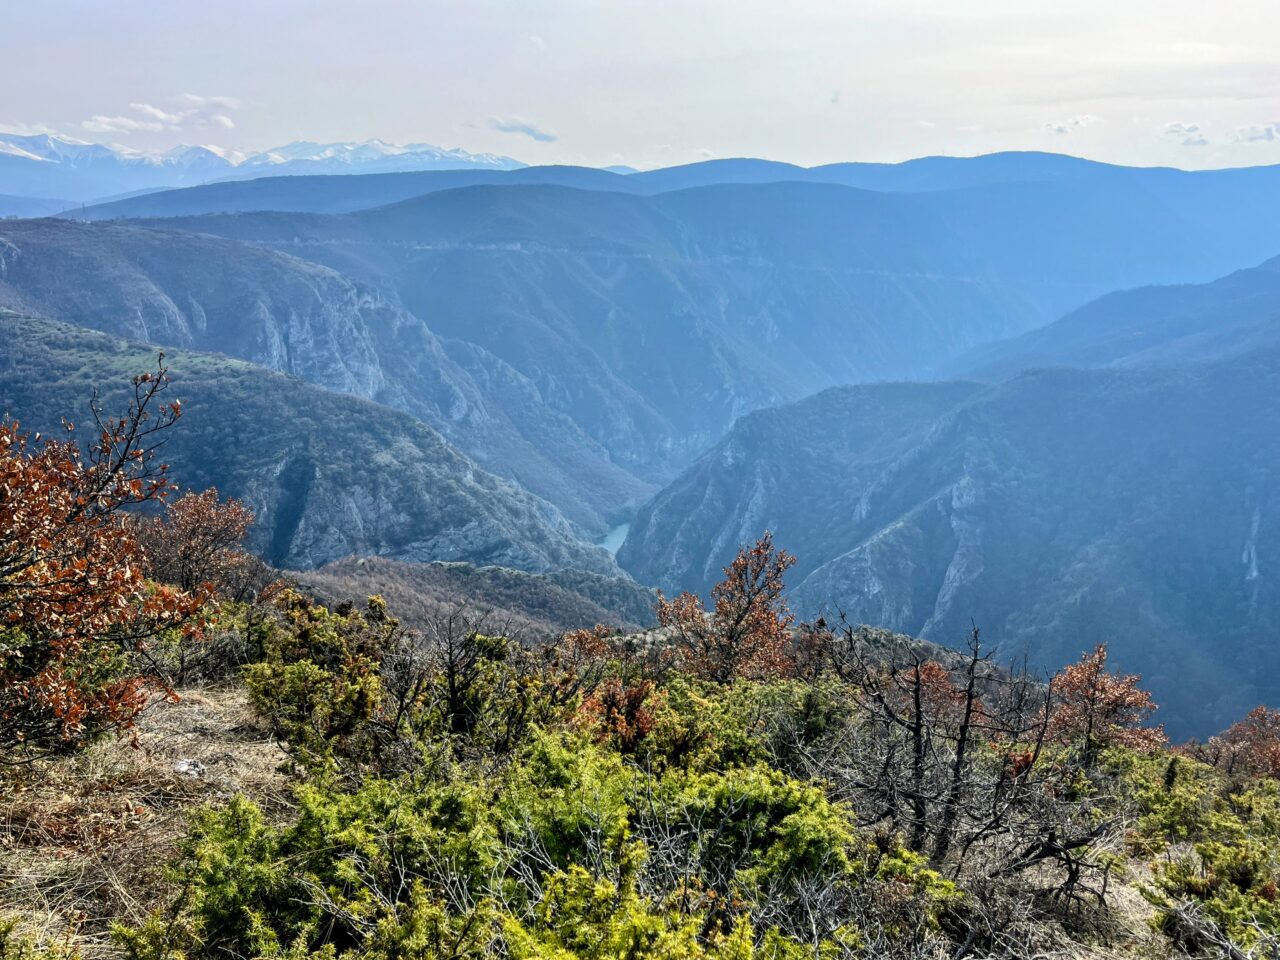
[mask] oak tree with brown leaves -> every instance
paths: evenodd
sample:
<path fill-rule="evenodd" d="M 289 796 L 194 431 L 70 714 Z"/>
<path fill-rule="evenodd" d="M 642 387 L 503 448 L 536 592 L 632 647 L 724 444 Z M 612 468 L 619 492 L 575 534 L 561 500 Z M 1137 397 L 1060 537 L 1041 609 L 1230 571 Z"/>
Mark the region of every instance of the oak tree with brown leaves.
<path fill-rule="evenodd" d="M 1163 745 L 1167 739 L 1161 727 L 1145 726 L 1156 707 L 1150 694 L 1138 687 L 1142 677 L 1135 675 L 1115 675 L 1106 670 L 1108 655 L 1106 644 L 1098 644 L 1093 651 L 1085 654 L 1080 661 L 1064 668 L 1055 680 L 1056 703 L 1050 725 L 1050 735 L 1059 741 L 1079 743 L 1086 766 L 1094 764 L 1100 750 L 1112 744 L 1146 751 Z"/>
<path fill-rule="evenodd" d="M 685 592 L 668 601 L 661 593 L 656 608 L 659 624 L 675 633 L 681 666 L 693 674 L 721 683 L 737 678 L 762 678 L 782 676 L 789 672 L 790 627 L 794 619 L 783 596 L 785 571 L 795 563 L 795 558 L 784 550 L 775 549 L 771 532 L 766 532 L 753 546 L 741 548 L 732 563 L 724 569 L 725 578 L 712 589 L 713 609 L 708 614 L 697 595 Z"/>
<path fill-rule="evenodd" d="M 1190 754 L 1212 764 L 1231 776 L 1280 778 L 1280 711 L 1263 706 L 1258 706 L 1222 733 L 1211 738 L 1203 745 L 1192 744 L 1187 749 Z"/>
<path fill-rule="evenodd" d="M 220 500 L 216 487 L 199 492 L 189 492 L 166 501 L 164 515 L 149 518 L 141 524 L 139 534 L 147 553 L 149 576 L 157 581 L 175 586 L 182 590 L 215 593 L 229 599 L 238 599 L 253 557 L 241 548 L 255 514 L 242 502 L 234 499 Z"/>
<path fill-rule="evenodd" d="M 133 378 L 134 398 L 122 417 L 105 416 L 95 394 L 90 406 L 95 436 L 83 452 L 74 439 L 44 439 L 24 433 L 16 422 L 0 423 L 0 759 L 11 761 L 74 745 L 103 730 L 128 728 L 147 701 L 149 682 L 135 662 L 150 637 L 188 622 L 201 604 L 201 598 L 167 586 L 156 586 L 144 577 L 145 557 L 127 510 L 165 497 L 169 489 L 165 466 L 156 460 L 157 436 L 179 419 L 180 405 L 158 400 L 168 383 L 162 357 L 157 370 Z"/>

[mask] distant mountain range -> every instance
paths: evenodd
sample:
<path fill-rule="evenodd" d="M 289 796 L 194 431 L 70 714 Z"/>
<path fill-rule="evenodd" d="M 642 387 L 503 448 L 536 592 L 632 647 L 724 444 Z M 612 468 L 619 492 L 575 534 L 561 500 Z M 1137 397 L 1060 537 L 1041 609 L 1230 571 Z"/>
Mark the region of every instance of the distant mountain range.
<path fill-rule="evenodd" d="M 880 192 L 917 193 L 1025 184 L 1065 184 L 1082 181 L 1127 184 L 1158 195 L 1174 194 L 1185 204 L 1206 188 L 1212 193 L 1259 189 L 1280 179 L 1280 166 L 1188 172 L 1171 168 L 1131 168 L 1062 155 L 1033 152 L 1010 152 L 972 157 L 928 157 L 897 163 L 841 163 L 809 168 L 758 159 L 723 159 L 645 171 L 566 166 L 500 168 L 477 165 L 471 168 L 366 175 L 358 182 L 335 181 L 332 177 L 280 178 L 269 167 L 258 171 L 255 182 L 222 183 L 176 189 L 96 205 L 77 215 L 98 219 L 147 216 L 177 216 L 262 210 L 323 213 L 346 212 L 389 204 L 436 191 L 483 184 L 504 185 L 536 183 L 645 195 L 716 185 L 791 182 L 827 183 Z"/>
<path fill-rule="evenodd" d="M 250 498 L 265 519 L 255 546 L 284 567 L 312 567 L 350 554 L 508 566 L 538 575 L 378 568 L 429 608 L 464 580 L 503 608 L 527 591 L 543 626 L 643 607 L 646 596 L 595 543 L 632 525 L 617 561 L 643 585 L 706 590 L 738 547 L 767 528 L 800 557 L 791 596 L 806 615 L 845 609 L 851 617 L 951 644 L 976 621 L 1006 653 L 1027 649 L 1039 665 L 1058 666 L 1105 639 L 1122 667 L 1145 673 L 1176 736 L 1219 728 L 1262 699 L 1276 701 L 1280 482 L 1280 167 L 1198 172 L 1124 168 L 1041 153 L 808 168 L 745 159 L 626 174 L 576 167 L 489 168 L 228 180 L 86 206 L 75 218 L 0 222 L 0 307 L 12 313 L 0 351 L 0 398 L 38 426 L 70 413 L 93 384 L 165 346 L 197 400 L 193 447 L 175 446 L 175 466 Z M 300 162 L 374 164 L 357 149 L 344 161 L 307 146 L 269 170 Z M 330 571 L 354 591 L 370 571 L 348 565 Z M 223 462 L 232 428 L 248 440 Z"/>
<path fill-rule="evenodd" d="M 924 158 L 899 164 L 840 164 L 811 168 L 758 160 L 723 160 L 624 175 L 584 167 L 529 167 L 511 171 L 478 169 L 368 175 L 359 177 L 273 177 L 156 193 L 86 208 L 75 215 L 91 219 L 188 217 L 206 214 L 264 212 L 351 213 L 469 186 L 560 186 L 605 193 L 653 196 L 701 188 L 737 186 L 764 194 L 769 187 L 787 183 L 840 186 L 912 198 L 968 244 L 996 271 L 1005 290 L 1028 301 L 1036 313 L 1026 327 L 1042 325 L 1108 291 L 1154 283 L 1204 282 L 1276 255 L 1280 248 L 1280 166 L 1187 172 L 1168 168 L 1129 168 L 1044 153 L 1008 153 L 969 158 Z M 843 227 L 857 234 L 856 220 Z"/>
<path fill-rule="evenodd" d="M 162 153 L 153 154 L 47 134 L 23 136 L 0 133 L 0 193 L 15 198 L 58 198 L 62 208 L 86 201 L 134 192 L 204 183 L 213 180 L 278 175 L 364 173 L 472 168 L 503 170 L 523 166 L 511 158 L 422 144 L 394 145 L 379 141 L 332 143 L 296 142 L 264 152 L 245 155 L 211 146 L 181 146 Z M 0 198 L 0 216 L 28 216 L 18 204 Z"/>

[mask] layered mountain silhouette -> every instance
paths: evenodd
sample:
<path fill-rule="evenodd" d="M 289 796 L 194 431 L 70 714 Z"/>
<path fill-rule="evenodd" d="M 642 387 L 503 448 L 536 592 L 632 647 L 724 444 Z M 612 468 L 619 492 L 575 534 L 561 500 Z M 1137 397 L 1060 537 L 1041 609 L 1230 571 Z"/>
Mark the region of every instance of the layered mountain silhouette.
<path fill-rule="evenodd" d="M 995 380 L 1031 367 L 1061 365 L 1082 367 L 1127 366 L 1152 363 L 1167 364 L 1230 356 L 1258 348 L 1280 344 L 1280 256 L 1253 268 L 1241 270 L 1208 284 L 1150 287 L 1118 292 L 1094 301 L 1051 324 L 1015 338 L 981 346 L 957 358 L 950 368 L 959 373 Z"/>
<path fill-rule="evenodd" d="M 625 175 L 581 167 L 531 167 L 510 171 L 479 169 L 338 177 L 277 177 L 157 193 L 90 208 L 75 215 L 95 218 L 188 216 L 211 213 L 263 211 L 342 213 L 395 203 L 429 193 L 477 185 L 555 185 L 606 192 L 649 195 L 729 184 L 765 186 L 785 182 L 828 184 L 880 192 L 912 194 L 976 249 L 1004 281 L 1040 307 L 1032 326 L 1042 324 L 1110 290 L 1153 283 L 1203 282 L 1277 254 L 1276 222 L 1280 215 L 1280 166 L 1186 172 L 1168 168 L 1131 168 L 1047 153 L 1023 152 L 971 157 L 928 157 L 897 164 L 845 163 L 809 168 L 762 160 L 720 160 Z"/>

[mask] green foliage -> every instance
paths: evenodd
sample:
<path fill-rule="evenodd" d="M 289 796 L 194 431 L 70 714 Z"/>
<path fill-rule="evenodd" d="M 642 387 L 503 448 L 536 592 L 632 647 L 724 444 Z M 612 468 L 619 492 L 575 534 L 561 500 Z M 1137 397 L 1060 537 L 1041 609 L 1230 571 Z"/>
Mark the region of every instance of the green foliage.
<path fill-rule="evenodd" d="M 1140 815 L 1130 842 L 1141 852 L 1156 853 L 1172 844 L 1196 840 L 1215 832 L 1223 826 L 1222 800 L 1219 793 L 1223 780 L 1212 767 L 1190 758 L 1157 753 L 1143 753 L 1127 750 L 1111 750 L 1106 757 L 1107 767 L 1120 776 Z"/>
<path fill-rule="evenodd" d="M 381 697 L 377 669 L 394 626 L 379 598 L 371 599 L 365 616 L 352 610 L 334 613 L 292 594 L 282 600 L 284 623 L 275 623 L 263 639 L 264 659 L 247 667 L 245 677 L 252 704 L 269 719 L 277 736 L 292 746 L 299 759 L 311 765 L 332 762 L 336 749 L 353 750 L 352 738 L 362 731 L 362 724 L 372 718 Z"/>
<path fill-rule="evenodd" d="M 1112 769 L 1120 773 L 1140 815 L 1131 844 L 1140 852 L 1167 852 L 1156 866 L 1156 882 L 1144 894 L 1157 908 L 1156 927 L 1192 951 L 1222 946 L 1224 940 L 1243 950 L 1252 947 L 1263 937 L 1280 937 L 1280 791 L 1280 785 L 1271 780 L 1259 780 L 1242 787 L 1208 765 L 1185 756 L 1112 751 L 1106 757 Z"/>
<path fill-rule="evenodd" d="M 522 758 L 510 771 L 495 810 L 506 836 L 529 842 L 540 858 L 562 870 L 578 862 L 618 862 L 630 835 L 631 810 L 628 804 L 635 791 L 634 774 L 623 765 L 621 757 L 600 750 L 581 739 L 544 734 L 536 737 Z"/>
<path fill-rule="evenodd" d="M 156 916 L 137 930 L 119 930 L 118 939 L 137 960 L 227 952 L 269 957 L 329 947 L 341 952 L 358 948 L 364 956 L 452 956 L 443 945 L 474 939 L 475 952 L 483 948 L 489 923 L 480 920 L 491 910 L 481 893 L 496 865 L 499 849 L 486 798 L 471 786 L 374 780 L 353 792 L 311 785 L 299 788 L 297 817 L 287 828 L 270 827 L 256 807 L 239 798 L 220 809 L 206 809 L 196 817 L 171 874 L 182 892 L 171 916 Z"/>
<path fill-rule="evenodd" d="M 453 633 L 430 649 L 410 643 L 376 597 L 364 611 L 321 608 L 287 595 L 277 616 L 254 625 L 263 660 L 247 669 L 251 699 L 302 764 L 290 811 L 277 822 L 243 798 L 198 812 L 169 874 L 176 894 L 165 908 L 134 928 L 118 927 L 115 940 L 133 960 L 198 960 L 232 955 L 297 960 L 508 957 L 531 960 L 811 960 L 887 955 L 923 956 L 992 921 L 962 857 L 931 861 L 875 812 L 874 827 L 861 826 L 846 796 L 862 796 L 830 759 L 865 744 L 869 727 L 849 706 L 852 690 L 840 679 L 713 682 L 672 672 L 646 674 L 645 660 L 601 635 L 586 635 L 541 652 L 471 630 Z M 1028 819 L 1014 854 L 1032 862 L 1056 837 L 1104 829 L 1122 817 L 1131 824 L 1129 851 L 1162 859 L 1148 892 L 1160 931 L 1193 953 L 1229 942 L 1246 949 L 1280 933 L 1280 786 L 1267 780 L 1233 784 L 1214 768 L 1179 754 L 1114 746 L 1084 769 L 1074 747 L 1046 744 L 1037 762 L 1043 781 L 1025 781 L 1020 749 L 976 743 L 975 764 L 992 767 L 1003 791 L 1026 793 L 1013 815 Z M 600 696 L 644 683 L 646 720 L 629 740 L 601 732 Z M 1078 821 L 1034 830 L 1034 819 L 1052 791 L 1077 798 Z M 987 877 L 1001 896 L 1033 897 L 1031 874 Z M 1112 845 L 1074 855 L 1124 875 L 1128 864 Z"/>
<path fill-rule="evenodd" d="M 1234 944 L 1248 949 L 1263 937 L 1280 937 L 1280 862 L 1275 836 L 1267 840 L 1250 837 L 1227 843 L 1214 840 L 1196 844 L 1193 852 L 1159 869 L 1156 893 L 1150 897 L 1162 909 L 1157 920 L 1158 927 L 1176 939 L 1198 947 L 1196 934 L 1182 928 L 1178 906 L 1187 903 L 1196 904 L 1205 918 Z"/>
<path fill-rule="evenodd" d="M 671 911 L 655 911 L 637 895 L 631 884 L 621 890 L 613 882 L 595 879 L 585 868 L 576 864 L 547 878 L 544 898 L 527 922 L 509 917 L 503 927 L 513 960 L 567 960 L 574 957 L 595 960 L 636 957 L 672 960 L 729 957 L 736 955 L 714 948 L 709 952 L 699 940 L 700 918 Z"/>
<path fill-rule="evenodd" d="M 656 793 L 656 817 L 686 826 L 707 825 L 694 840 L 704 877 L 732 876 L 737 890 L 721 889 L 720 894 L 765 889 L 776 883 L 819 874 L 834 879 L 850 876 L 865 855 L 865 844 L 858 839 L 849 810 L 830 802 L 819 788 L 796 781 L 768 767 L 756 766 L 719 772 L 675 773 L 659 783 Z"/>
<path fill-rule="evenodd" d="M 44 943 L 20 929 L 20 920 L 16 918 L 0 918 L 0 960 L 82 960 L 82 954 L 74 947 L 61 943 Z"/>

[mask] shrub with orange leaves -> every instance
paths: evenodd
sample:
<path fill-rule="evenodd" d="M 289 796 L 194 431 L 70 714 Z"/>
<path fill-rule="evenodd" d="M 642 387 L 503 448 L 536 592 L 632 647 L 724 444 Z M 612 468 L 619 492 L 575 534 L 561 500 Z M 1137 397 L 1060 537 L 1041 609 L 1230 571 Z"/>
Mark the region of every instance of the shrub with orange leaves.
<path fill-rule="evenodd" d="M 787 675 L 791 670 L 788 652 L 791 625 L 794 619 L 783 596 L 785 571 L 795 563 L 795 558 L 784 550 L 774 548 L 771 532 L 766 532 L 753 546 L 741 548 L 731 564 L 724 568 L 725 578 L 712 589 L 714 609 L 708 614 L 697 596 L 685 592 L 670 600 L 659 594 L 656 612 L 660 625 L 673 631 L 679 644 L 681 666 L 697 676 L 722 683 L 737 678 L 760 679 Z"/>
<path fill-rule="evenodd" d="M 74 745 L 105 729 L 127 729 L 147 701 L 149 682 L 135 664 L 150 637 L 188 622 L 202 604 L 199 596 L 149 582 L 144 574 L 145 557 L 127 509 L 164 498 L 169 488 L 165 466 L 155 461 L 155 435 L 177 421 L 181 407 L 157 399 L 168 383 L 162 359 L 158 371 L 133 378 L 134 397 L 126 413 L 119 418 L 103 416 L 96 395 L 90 405 L 97 436 L 84 452 L 73 439 L 46 440 L 23 433 L 15 422 L 0 423 L 0 760 L 31 756 Z"/>
<path fill-rule="evenodd" d="M 594 733 L 598 742 L 611 742 L 622 754 L 632 754 L 653 728 L 655 719 L 651 708 L 655 688 L 652 680 L 642 679 L 628 681 L 618 677 L 609 677 L 583 702 L 578 715 Z"/>
<path fill-rule="evenodd" d="M 1149 693 L 1139 689 L 1140 675 L 1113 675 L 1106 670 L 1108 653 L 1105 644 L 1100 644 L 1077 663 L 1067 666 L 1054 678 L 1053 689 L 1056 701 L 1049 727 L 1051 737 L 1063 742 L 1081 743 L 1085 762 L 1093 763 L 1099 749 L 1113 744 L 1140 750 L 1151 750 L 1168 742 L 1162 727 L 1147 727 L 1146 722 L 1156 707 Z"/>
<path fill-rule="evenodd" d="M 1258 705 L 1242 720 L 1238 721 L 1221 734 L 1212 738 L 1198 752 L 1228 774 L 1280 779 L 1280 711 Z"/>
<path fill-rule="evenodd" d="M 140 524 L 139 536 L 146 550 L 149 576 L 156 581 L 175 586 L 182 590 L 213 593 L 228 599 L 240 599 L 254 558 L 241 548 L 255 515 L 243 502 L 235 499 L 220 500 L 217 489 L 212 487 L 200 492 L 188 492 L 166 502 L 163 516 L 149 518 Z"/>

